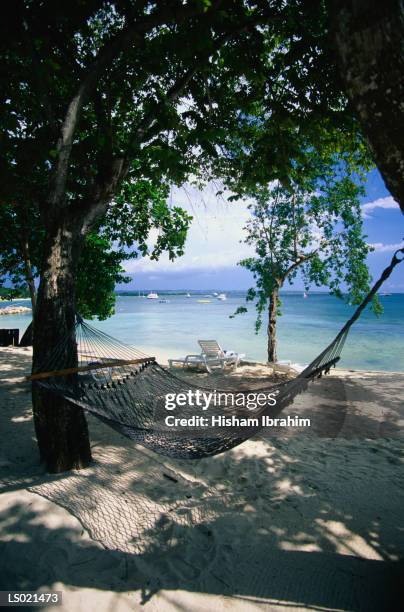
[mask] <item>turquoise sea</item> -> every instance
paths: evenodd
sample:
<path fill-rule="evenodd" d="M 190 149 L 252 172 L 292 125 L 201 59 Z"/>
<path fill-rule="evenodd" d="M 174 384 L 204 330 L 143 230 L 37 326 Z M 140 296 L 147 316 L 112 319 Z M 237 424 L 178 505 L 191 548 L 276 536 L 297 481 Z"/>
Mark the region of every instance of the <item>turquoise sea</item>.
<path fill-rule="evenodd" d="M 199 292 L 191 292 L 191 298 L 177 294 L 160 296 L 170 301 L 165 303 L 136 296 L 118 295 L 115 315 L 106 321 L 92 321 L 94 325 L 117 338 L 146 350 L 159 347 L 164 354 L 174 357 L 198 352 L 197 339 L 217 339 L 224 349 L 245 353 L 251 360 L 266 360 L 265 324 L 258 336 L 254 332 L 254 308 L 250 306 L 250 311 L 233 319 L 228 318 L 238 306 L 244 304 L 244 292 L 237 291 L 227 292 L 227 301 L 220 301 L 213 297 L 204 297 L 212 291 L 206 290 Z M 302 364 L 307 363 L 329 343 L 352 313 L 354 309 L 340 300 L 324 293 L 310 293 L 308 299 L 303 299 L 302 292 L 282 294 L 283 314 L 278 320 L 278 357 Z M 404 294 L 394 294 L 381 298 L 385 313 L 378 318 L 370 311 L 366 311 L 352 329 L 345 346 L 340 367 L 371 370 L 404 371 Z M 0 317 L 0 327 L 19 328 L 22 333 L 31 320 L 29 315 L 9 315 Z M 208 303 L 198 303 L 198 299 L 212 300 Z M 6 306 L 8 302 L 2 302 L 0 306 Z M 20 302 L 26 306 L 30 302 Z"/>

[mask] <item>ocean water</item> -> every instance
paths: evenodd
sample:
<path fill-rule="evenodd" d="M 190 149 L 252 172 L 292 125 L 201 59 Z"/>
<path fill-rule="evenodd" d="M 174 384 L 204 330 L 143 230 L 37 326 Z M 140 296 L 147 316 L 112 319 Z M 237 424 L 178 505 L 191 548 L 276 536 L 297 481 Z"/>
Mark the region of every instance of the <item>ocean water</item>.
<path fill-rule="evenodd" d="M 224 349 L 245 353 L 247 358 L 254 360 L 266 360 L 266 320 L 258 336 L 254 331 L 255 314 L 253 305 L 249 307 L 249 312 L 232 319 L 228 318 L 238 306 L 245 304 L 243 292 L 227 292 L 228 299 L 222 302 L 213 297 L 203 298 L 208 291 L 198 293 L 192 291 L 192 297 L 187 299 L 185 295 L 165 295 L 169 304 L 136 296 L 117 296 L 116 314 L 106 321 L 92 321 L 93 325 L 121 340 L 139 347 L 143 350 L 159 348 L 173 357 L 200 352 L 197 339 L 216 339 Z M 282 298 L 282 314 L 278 323 L 278 357 L 302 364 L 308 363 L 327 346 L 353 312 L 353 308 L 336 298 L 323 293 L 312 293 L 304 300 L 301 293 L 283 293 Z M 346 368 L 393 371 L 404 371 L 404 294 L 395 294 L 381 298 L 384 308 L 384 314 L 377 318 L 371 311 L 366 311 L 351 329 L 339 365 Z M 19 328 L 22 334 L 30 321 L 30 315 L 0 316 L 0 327 Z M 197 299 L 211 299 L 210 303 L 198 303 Z M 1 306 L 9 304 L 2 301 Z"/>

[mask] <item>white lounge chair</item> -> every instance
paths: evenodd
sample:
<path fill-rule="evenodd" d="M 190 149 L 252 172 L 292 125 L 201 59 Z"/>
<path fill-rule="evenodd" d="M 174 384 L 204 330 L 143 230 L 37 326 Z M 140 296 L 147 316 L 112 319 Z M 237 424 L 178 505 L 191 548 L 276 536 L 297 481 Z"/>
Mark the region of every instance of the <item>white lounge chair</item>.
<path fill-rule="evenodd" d="M 240 361 L 245 355 L 236 353 L 232 351 L 224 351 L 215 340 L 197 340 L 202 350 L 202 353 L 198 355 L 187 355 L 186 357 L 167 360 L 171 369 L 174 363 L 181 363 L 183 367 L 192 366 L 204 366 L 209 373 L 211 373 L 211 366 L 220 366 L 223 370 L 226 364 L 231 364 L 236 369 Z"/>
<path fill-rule="evenodd" d="M 218 365 L 224 369 L 225 365 L 230 364 L 234 365 L 234 369 L 236 369 L 239 363 L 241 358 L 245 356 L 244 354 L 239 354 L 232 351 L 224 351 L 220 346 L 216 340 L 197 340 L 202 350 L 201 356 L 204 357 L 206 369 L 210 372 L 209 365 Z"/>

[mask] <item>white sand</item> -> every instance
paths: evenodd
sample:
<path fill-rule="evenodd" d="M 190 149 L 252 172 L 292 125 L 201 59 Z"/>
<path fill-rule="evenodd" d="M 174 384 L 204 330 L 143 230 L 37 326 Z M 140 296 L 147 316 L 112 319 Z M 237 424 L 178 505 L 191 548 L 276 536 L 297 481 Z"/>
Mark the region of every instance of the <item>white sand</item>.
<path fill-rule="evenodd" d="M 284 414 L 310 415 L 317 425 L 308 432 L 295 431 L 285 438 L 259 436 L 220 456 L 191 462 L 168 460 L 138 447 L 90 416 L 89 423 L 95 463 L 88 470 L 48 477 L 38 465 L 28 384 L 22 381 L 31 364 L 29 349 L 0 349 L 0 486 L 0 589 L 51 589 L 64 591 L 63 611 L 144 610 L 149 611 L 356 610 L 399 610 L 392 601 L 404 548 L 402 524 L 404 489 L 401 463 L 404 381 L 403 374 L 338 371 L 313 385 Z M 264 368 L 244 366 L 236 376 L 259 379 L 268 374 Z M 325 428 L 338 437 L 334 439 L 318 438 L 316 432 Z"/>

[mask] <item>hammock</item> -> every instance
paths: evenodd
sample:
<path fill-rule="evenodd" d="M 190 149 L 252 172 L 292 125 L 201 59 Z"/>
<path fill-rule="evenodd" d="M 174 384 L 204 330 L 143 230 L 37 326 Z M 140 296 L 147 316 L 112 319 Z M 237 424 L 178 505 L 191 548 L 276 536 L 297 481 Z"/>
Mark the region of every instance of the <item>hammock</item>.
<path fill-rule="evenodd" d="M 84 322 L 78 315 L 73 333 L 65 337 L 50 354 L 49 358 L 28 378 L 32 383 L 58 395 L 95 416 L 117 431 L 138 443 L 162 455 L 184 459 L 195 459 L 219 454 L 240 444 L 260 431 L 263 425 L 263 417 L 274 418 L 302 392 L 307 388 L 308 382 L 328 373 L 339 360 L 347 336 L 351 327 L 391 273 L 396 265 L 404 259 L 398 257 L 398 253 L 404 254 L 404 249 L 400 249 L 394 255 L 390 264 L 384 271 L 369 293 L 331 343 L 295 379 L 273 383 L 261 388 L 247 391 L 237 391 L 237 405 L 229 405 L 229 389 L 217 389 L 186 380 L 159 365 L 155 359 L 117 340 Z M 194 404 L 197 394 L 205 396 L 215 393 L 215 404 L 205 411 Z M 266 394 L 268 399 L 252 413 L 247 407 L 249 395 Z M 185 395 L 185 404 L 171 411 L 167 410 L 167 397 L 174 398 L 181 394 Z M 225 417 L 229 425 L 219 427 L 213 417 Z M 167 414 L 177 419 L 173 424 L 166 424 Z M 207 418 L 207 425 L 201 422 L 200 417 Z M 240 419 L 244 419 L 243 426 L 239 426 Z M 189 425 L 193 416 L 195 425 Z"/>

